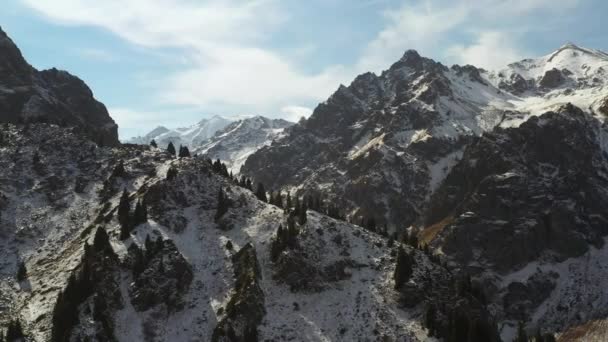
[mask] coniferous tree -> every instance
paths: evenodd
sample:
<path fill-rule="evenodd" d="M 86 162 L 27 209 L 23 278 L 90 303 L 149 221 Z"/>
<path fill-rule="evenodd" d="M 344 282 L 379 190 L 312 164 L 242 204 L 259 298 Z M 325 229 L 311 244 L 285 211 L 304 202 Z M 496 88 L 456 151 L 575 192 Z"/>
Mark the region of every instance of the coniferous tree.
<path fill-rule="evenodd" d="M 222 162 L 221 167 L 221 175 L 225 177 L 229 177 L 229 175 L 227 167 L 224 162 L 223 164 Z"/>
<path fill-rule="evenodd" d="M 142 224 L 147 222 L 147 206 L 145 202 L 146 201 L 137 201 L 133 217 L 134 225 L 135 226 Z"/>
<path fill-rule="evenodd" d="M 154 148 L 157 148 L 158 146 L 155 140 L 153 138 L 150 143 L 150 146 Z"/>
<path fill-rule="evenodd" d="M 98 227 L 94 237 L 93 244 L 93 249 L 97 252 L 105 251 L 109 251 L 113 253 L 113 250 L 110 243 L 109 237 L 106 231 L 103 227 Z M 88 244 L 85 244 L 85 247 L 88 247 Z"/>
<path fill-rule="evenodd" d="M 134 276 L 136 277 L 144 271 L 146 264 L 146 258 L 143 251 L 136 245 L 138 244 L 132 244 L 132 247 L 129 247 L 130 251 L 129 252 L 133 254 L 133 258 L 132 271 Z M 146 237 L 147 241 L 149 240 L 149 236 Z M 130 249 L 133 248 L 133 250 Z"/>
<path fill-rule="evenodd" d="M 120 239 L 122 240 L 126 239 L 129 235 L 131 228 L 131 218 L 130 214 L 131 206 L 129 196 L 125 188 L 122 195 L 119 203 L 117 215 L 118 215 L 118 220 L 121 226 L 120 235 Z"/>
<path fill-rule="evenodd" d="M 251 179 L 247 178 L 246 182 L 246 186 L 245 187 L 251 191 L 253 191 L 253 187 Z"/>
<path fill-rule="evenodd" d="M 417 231 L 413 230 L 412 230 L 409 235 L 408 238 L 408 244 L 414 248 L 418 248 L 419 246 L 418 234 Z"/>
<path fill-rule="evenodd" d="M 292 207 L 292 201 L 291 196 L 289 191 L 287 194 L 285 208 L 287 209 L 291 209 Z"/>
<path fill-rule="evenodd" d="M 314 199 L 312 195 L 307 195 L 305 201 L 307 208 L 312 209 L 310 210 L 315 210 L 314 201 Z"/>
<path fill-rule="evenodd" d="M 172 142 L 169 142 L 168 146 L 167 147 L 167 153 L 173 157 L 177 156 L 176 155 L 176 151 L 175 147 Z"/>
<path fill-rule="evenodd" d="M 306 223 L 307 219 L 307 207 L 306 203 L 302 203 L 302 204 L 299 210 L 298 211 L 298 222 L 300 225 L 304 225 Z"/>
<path fill-rule="evenodd" d="M 121 159 L 116 166 L 115 166 L 111 175 L 112 178 L 117 177 L 124 177 L 126 173 L 126 172 L 123 159 L 122 161 Z"/>
<path fill-rule="evenodd" d="M 293 202 L 293 206 L 294 210 L 293 211 L 294 215 L 299 216 L 299 215 L 301 208 L 300 204 L 299 197 L 296 195 Z"/>
<path fill-rule="evenodd" d="M 168 169 L 166 177 L 167 179 L 167 180 L 171 181 L 177 177 L 178 173 L 177 169 L 174 167 L 172 166 Z"/>
<path fill-rule="evenodd" d="M 431 304 L 428 305 L 427 310 L 425 316 L 425 323 L 426 327 L 428 330 L 428 336 L 432 337 L 435 336 L 436 332 L 436 317 L 437 315 L 435 305 L 431 303 Z"/>
<path fill-rule="evenodd" d="M 365 227 L 368 230 L 373 232 L 376 231 L 376 222 L 374 217 L 369 217 L 367 220 Z"/>
<path fill-rule="evenodd" d="M 215 173 L 220 174 L 221 172 L 221 162 L 218 158 L 212 165 L 212 169 Z"/>
<path fill-rule="evenodd" d="M 179 154 L 179 158 L 191 157 L 190 152 L 187 146 L 181 146 L 180 144 Z"/>
<path fill-rule="evenodd" d="M 215 218 L 216 222 L 218 220 L 228 211 L 229 207 L 229 201 L 226 195 L 223 190 L 223 189 L 220 188 L 218 195 L 218 204 L 216 213 Z"/>
<path fill-rule="evenodd" d="M 399 247 L 397 255 L 396 265 L 394 273 L 395 289 L 399 289 L 402 285 L 408 281 L 412 273 L 413 259 L 404 249 L 401 245 Z"/>
<path fill-rule="evenodd" d="M 288 248 L 292 249 L 296 247 L 297 237 L 299 233 L 298 229 L 295 227 L 295 223 L 292 217 L 288 217 L 287 222 L 289 227 L 284 228 L 280 224 L 277 230 L 275 238 L 272 240 L 270 248 L 271 256 L 271 260 L 275 263 L 282 252 Z"/>
<path fill-rule="evenodd" d="M 150 259 L 154 253 L 155 246 L 150 237 L 151 236 L 147 234 L 146 237 L 144 244 L 145 250 L 145 257 L 146 259 Z"/>
<path fill-rule="evenodd" d="M 8 342 L 21 341 L 25 338 L 20 321 L 18 319 L 16 320 L 11 320 L 7 328 L 6 335 L 6 341 Z"/>
<path fill-rule="evenodd" d="M 278 208 L 283 208 L 283 197 L 280 190 L 276 193 L 274 201 L 276 206 L 280 207 Z"/>
<path fill-rule="evenodd" d="M 27 277 L 27 271 L 26 266 L 24 261 L 20 261 L 18 265 L 17 275 L 17 280 L 20 282 L 24 281 Z"/>
<path fill-rule="evenodd" d="M 517 336 L 516 337 L 514 341 L 515 342 L 528 342 L 528 338 L 525 328 L 524 324 L 521 320 L 518 324 Z"/>
<path fill-rule="evenodd" d="M 268 201 L 265 189 L 263 184 L 261 182 L 259 183 L 255 194 L 258 199 L 264 202 L 268 202 Z"/>

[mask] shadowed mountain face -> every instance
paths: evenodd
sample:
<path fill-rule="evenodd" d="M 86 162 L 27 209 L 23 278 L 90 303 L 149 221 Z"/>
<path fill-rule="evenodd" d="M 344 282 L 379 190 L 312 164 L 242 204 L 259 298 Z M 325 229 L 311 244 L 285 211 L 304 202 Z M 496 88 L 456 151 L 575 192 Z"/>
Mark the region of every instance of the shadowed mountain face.
<path fill-rule="evenodd" d="M 116 124 L 109 115 L 105 106 L 94 98 L 92 92 L 83 81 L 67 72 L 54 69 L 38 71 L 27 63 L 19 50 L 5 32 L 0 29 L 0 122 L 21 123 L 51 123 L 66 127 L 72 127 L 81 132 L 100 145 L 115 146 L 119 144 Z"/>

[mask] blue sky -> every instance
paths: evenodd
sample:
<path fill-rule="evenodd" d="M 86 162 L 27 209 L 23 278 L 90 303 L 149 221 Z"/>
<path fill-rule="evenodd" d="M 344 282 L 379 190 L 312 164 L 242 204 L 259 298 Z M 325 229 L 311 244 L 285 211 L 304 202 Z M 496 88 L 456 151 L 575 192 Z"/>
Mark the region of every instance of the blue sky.
<path fill-rule="evenodd" d="M 356 75 L 365 71 L 380 72 L 398 59 L 406 49 L 416 49 L 422 54 L 448 64 L 472 64 L 488 68 L 497 68 L 522 58 L 546 55 L 568 41 L 587 47 L 608 50 L 608 29 L 602 24 L 608 11 L 608 1 L 598 0 L 251 0 L 4 0 L 0 25 L 15 41 L 31 64 L 40 69 L 54 67 L 65 69 L 85 80 L 100 101 L 104 102 L 119 125 L 122 138 L 145 133 L 160 124 L 170 127 L 188 125 L 215 114 L 234 116 L 258 114 L 295 120 L 300 116 L 309 114 L 316 104 L 326 99 L 341 83 L 348 84 Z"/>

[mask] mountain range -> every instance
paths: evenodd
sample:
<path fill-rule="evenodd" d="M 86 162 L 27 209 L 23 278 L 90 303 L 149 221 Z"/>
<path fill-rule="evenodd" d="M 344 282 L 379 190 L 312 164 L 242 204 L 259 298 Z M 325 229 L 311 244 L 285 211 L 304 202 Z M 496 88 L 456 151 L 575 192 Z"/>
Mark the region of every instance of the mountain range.
<path fill-rule="evenodd" d="M 139 144 L 149 144 L 153 139 L 160 148 L 166 148 L 170 142 L 177 146 L 182 145 L 188 147 L 191 152 L 204 155 L 214 160 L 221 159 L 233 173 L 238 174 L 247 157 L 260 148 L 271 144 L 273 140 L 280 137 L 284 129 L 292 125 L 292 123 L 282 119 L 271 119 L 261 116 L 255 116 L 234 121 L 218 116 L 213 116 L 212 118 L 203 120 L 193 126 L 171 130 L 162 126 L 156 128 L 144 136 L 129 139 L 128 143 Z"/>
<path fill-rule="evenodd" d="M 608 175 L 608 90 L 608 54 L 568 43 L 547 56 L 515 63 L 493 72 L 468 65 L 447 67 L 410 50 L 379 76 L 370 72 L 359 76 L 348 86 L 341 86 L 307 118 L 295 124 L 259 116 L 232 122 L 218 116 L 181 130 L 160 127 L 128 144 L 119 143 L 116 124 L 82 81 L 62 70 L 33 70 L 10 39 L 0 30 L 0 191 L 0 341 L 512 341 L 534 336 L 535 341 L 604 341 L 608 335 L 606 286 Z M 192 156 L 177 158 L 164 150 L 167 143 L 189 146 Z M 228 167 L 240 173 L 238 179 L 227 173 Z M 153 138 L 160 147 L 148 145 Z"/>

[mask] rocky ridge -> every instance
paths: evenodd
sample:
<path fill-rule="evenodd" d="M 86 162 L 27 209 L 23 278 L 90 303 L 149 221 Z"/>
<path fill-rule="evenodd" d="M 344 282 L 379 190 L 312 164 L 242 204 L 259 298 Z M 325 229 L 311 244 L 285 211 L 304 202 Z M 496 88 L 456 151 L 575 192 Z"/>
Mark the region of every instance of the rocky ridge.
<path fill-rule="evenodd" d="M 65 71 L 54 69 L 39 71 L 28 64 L 17 47 L 0 27 L 0 122 L 15 123 L 52 123 L 67 127 L 73 127 L 98 144 L 106 146 L 115 146 L 119 144 L 117 129 L 118 127 L 109 114 L 105 106 L 94 98 L 91 90 L 83 81 Z"/>

